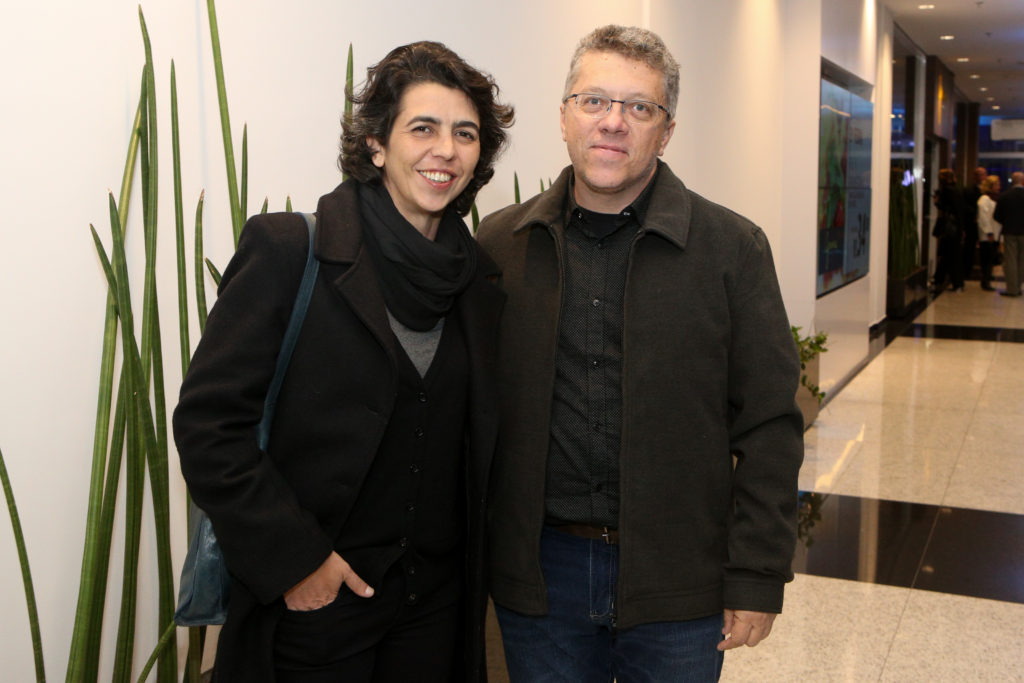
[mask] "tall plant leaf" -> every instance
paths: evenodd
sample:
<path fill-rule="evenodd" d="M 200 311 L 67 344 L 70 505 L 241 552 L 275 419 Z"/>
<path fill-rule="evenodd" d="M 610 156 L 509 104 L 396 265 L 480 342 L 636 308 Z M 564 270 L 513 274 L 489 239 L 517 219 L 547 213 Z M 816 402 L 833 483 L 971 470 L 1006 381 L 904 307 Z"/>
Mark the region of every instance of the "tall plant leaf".
<path fill-rule="evenodd" d="M 170 87 L 173 167 L 174 187 L 175 229 L 177 265 L 177 281 L 180 355 L 182 374 L 186 372 L 189 364 L 191 347 L 189 335 L 187 278 L 186 271 L 184 223 L 182 192 L 179 125 L 175 65 L 172 59 L 170 77 Z"/>
<path fill-rule="evenodd" d="M 103 607 L 105 599 L 106 571 L 97 572 L 97 564 L 105 560 L 96 549 L 97 537 L 100 533 L 100 511 L 103 504 L 104 472 L 107 462 L 107 449 L 110 430 L 110 417 L 117 335 L 116 300 L 111 292 L 107 297 L 94 436 L 90 489 L 79 591 L 67 669 L 67 681 L 89 680 L 86 672 L 94 668 L 89 660 L 98 661 L 98 654 L 89 649 L 89 642 L 98 642 L 102 627 Z M 142 121 L 146 104 L 145 77 L 143 73 L 138 106 L 130 135 L 120 192 L 118 223 L 122 236 L 126 230 L 128 200 L 130 196 L 141 137 Z"/>
<path fill-rule="evenodd" d="M 0 483 L 3 489 L 10 517 L 21 570 L 27 605 L 37 682 L 45 683 L 45 671 L 40 631 L 34 590 L 24 537 L 11 484 L 4 460 L 2 452 L 0 450 Z"/>
<path fill-rule="evenodd" d="M 231 214 L 235 245 L 237 245 L 243 223 L 237 182 L 231 130 L 219 34 L 214 0 L 207 0 L 207 5 L 217 89 L 223 143 Z"/>
<path fill-rule="evenodd" d="M 219 288 L 222 278 L 222 274 L 212 262 L 207 258 L 205 262 L 207 269 L 215 283 Z"/>
<path fill-rule="evenodd" d="M 176 624 L 172 621 L 165 628 L 156 646 L 144 666 L 137 680 L 139 683 L 143 683 L 147 678 L 158 658 L 163 652 L 167 651 L 167 645 L 174 640 Z"/>
<path fill-rule="evenodd" d="M 128 383 L 126 376 L 127 368 L 122 364 L 118 386 L 116 406 L 111 434 L 112 438 L 103 494 L 103 499 L 94 551 L 96 567 L 94 584 L 92 588 L 93 598 L 99 607 L 97 619 L 101 620 L 106 597 L 107 581 L 114 522 L 126 434 L 127 410 L 127 400 L 125 394 Z M 86 663 L 83 680 L 97 680 L 102 631 L 98 626 L 89 630 L 88 635 Z"/>
<path fill-rule="evenodd" d="M 166 395 L 164 383 L 158 299 L 156 285 L 156 265 L 158 182 L 158 161 L 157 108 L 154 66 L 150 39 L 141 6 L 138 17 L 145 51 L 146 65 L 148 123 L 148 144 L 145 149 L 149 156 L 149 170 L 148 183 L 144 193 L 145 237 L 146 251 L 142 330 L 143 345 L 142 362 L 147 374 L 152 368 L 153 406 L 149 402 L 149 381 L 133 385 L 145 400 L 136 403 L 137 419 L 142 420 L 142 413 L 155 424 L 156 448 L 144 448 L 149 474 L 156 541 L 158 580 L 158 629 L 173 620 L 174 604 L 174 582 L 170 550 L 170 528 L 167 425 L 166 414 Z M 158 670 L 158 681 L 174 682 L 177 678 L 177 652 L 167 651 L 160 659 Z M 144 437 L 140 434 L 140 444 Z M 141 508 L 138 514 L 141 520 Z"/>
<path fill-rule="evenodd" d="M 344 90 L 344 104 L 343 127 L 350 125 L 353 108 L 352 95 L 353 97 L 353 50 L 351 42 L 348 49 Z M 348 174 L 343 172 L 342 177 L 343 181 L 348 179 Z"/>
<path fill-rule="evenodd" d="M 94 240 L 109 285 L 116 295 L 124 358 L 127 365 L 128 393 L 128 456 L 126 536 L 124 579 L 125 589 L 122 596 L 122 618 L 119 624 L 118 650 L 115 656 L 115 680 L 121 680 L 130 669 L 131 653 L 134 630 L 134 582 L 137 578 L 137 569 L 131 561 L 132 557 L 137 557 L 134 546 L 139 529 L 131 513 L 137 509 L 141 516 L 141 501 L 132 500 L 137 493 L 141 497 L 141 481 L 144 474 L 140 465 L 144 460 L 147 452 L 154 453 L 158 451 L 156 432 L 146 393 L 142 359 L 135 335 L 123 239 L 116 225 L 117 207 L 111 194 L 109 198 L 114 251 L 113 261 L 108 260 L 97 235 L 93 232 Z"/>
<path fill-rule="evenodd" d="M 243 124 L 242 149 L 240 191 L 240 214 L 243 220 L 247 217 L 248 171 L 248 155 L 247 132 L 247 124 Z"/>
<path fill-rule="evenodd" d="M 202 191 L 198 201 L 195 216 L 194 268 L 195 276 L 195 291 L 197 303 L 198 319 L 201 335 L 205 330 L 205 326 L 207 315 L 207 306 L 205 284 L 202 268 L 204 258 L 203 235 L 203 205 L 206 191 Z"/>

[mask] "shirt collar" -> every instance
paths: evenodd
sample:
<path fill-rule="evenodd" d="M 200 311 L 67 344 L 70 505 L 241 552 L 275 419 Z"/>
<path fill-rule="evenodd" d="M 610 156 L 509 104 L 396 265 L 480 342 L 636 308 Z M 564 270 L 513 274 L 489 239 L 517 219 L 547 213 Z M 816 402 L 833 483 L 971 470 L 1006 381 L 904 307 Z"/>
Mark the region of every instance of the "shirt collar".
<path fill-rule="evenodd" d="M 617 214 L 607 214 L 591 211 L 579 205 L 575 199 L 574 187 L 575 181 L 575 173 L 570 173 L 569 189 L 566 195 L 565 224 L 569 226 L 577 226 L 589 237 L 604 238 L 626 225 L 633 223 L 642 227 L 650 201 L 650 197 L 660 169 L 660 163 L 651 178 L 639 195 L 626 207 Z"/>

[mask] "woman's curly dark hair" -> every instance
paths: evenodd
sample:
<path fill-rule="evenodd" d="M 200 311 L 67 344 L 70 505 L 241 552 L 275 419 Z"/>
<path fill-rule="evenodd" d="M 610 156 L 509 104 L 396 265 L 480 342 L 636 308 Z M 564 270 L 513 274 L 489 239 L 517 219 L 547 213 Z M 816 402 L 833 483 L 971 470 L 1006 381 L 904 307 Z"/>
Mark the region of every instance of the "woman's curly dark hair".
<path fill-rule="evenodd" d="M 409 86 L 422 83 L 435 83 L 461 91 L 471 100 L 480 119 L 480 156 L 470 183 L 452 203 L 461 216 L 468 213 L 478 192 L 494 175 L 494 162 L 508 144 L 507 130 L 514 121 L 514 108 L 497 101 L 498 87 L 490 76 L 473 68 L 442 43 L 422 41 L 395 48 L 382 60 L 369 68 L 366 84 L 358 95 L 353 96 L 353 114 L 343 117 L 339 166 L 344 173 L 362 182 L 381 182 L 384 171 L 371 163 L 374 153 L 367 143 L 369 136 L 383 142 L 388 139 L 399 111 L 400 99 Z"/>

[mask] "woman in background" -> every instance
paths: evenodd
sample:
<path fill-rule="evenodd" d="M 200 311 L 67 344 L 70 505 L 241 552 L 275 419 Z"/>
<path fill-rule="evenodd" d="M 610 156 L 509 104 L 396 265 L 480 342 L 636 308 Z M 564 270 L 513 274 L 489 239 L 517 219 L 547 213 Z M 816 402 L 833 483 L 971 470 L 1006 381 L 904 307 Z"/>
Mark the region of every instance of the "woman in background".
<path fill-rule="evenodd" d="M 938 210 L 938 215 L 932 233 L 938 240 L 938 261 L 933 279 L 933 291 L 937 293 L 943 291 L 947 278 L 951 281 L 952 290 L 962 292 L 964 288 L 964 276 L 962 270 L 962 248 L 965 220 L 963 196 L 956 183 L 956 176 L 952 169 L 944 168 L 939 171 L 939 189 L 935 192 L 934 203 Z"/>
<path fill-rule="evenodd" d="M 190 494 L 211 519 L 233 581 L 228 617 L 220 635 L 214 676 L 218 681 L 377 682 L 483 680 L 483 623 L 487 594 L 483 579 L 483 516 L 490 459 L 495 441 L 494 342 L 504 295 L 487 279 L 496 275 L 494 263 L 478 248 L 462 220 L 506 143 L 513 109 L 498 102 L 496 84 L 440 43 L 422 42 L 397 48 L 371 69 L 352 116 L 344 122 L 339 164 L 351 178 L 319 200 L 314 252 L 321 265 L 308 312 L 281 388 L 267 452 L 257 449 L 255 431 L 308 252 L 307 229 L 299 214 L 270 214 L 250 218 L 221 283 L 219 296 L 183 384 L 174 419 L 175 436 Z"/>
<path fill-rule="evenodd" d="M 997 261 L 1001 231 L 1001 225 L 994 219 L 993 214 L 996 204 L 995 200 L 1000 192 L 1000 178 L 995 175 L 989 175 L 980 184 L 981 194 L 977 202 L 977 214 L 979 237 L 979 257 L 981 268 L 981 288 L 987 291 L 995 291 L 991 284 L 993 268 Z"/>

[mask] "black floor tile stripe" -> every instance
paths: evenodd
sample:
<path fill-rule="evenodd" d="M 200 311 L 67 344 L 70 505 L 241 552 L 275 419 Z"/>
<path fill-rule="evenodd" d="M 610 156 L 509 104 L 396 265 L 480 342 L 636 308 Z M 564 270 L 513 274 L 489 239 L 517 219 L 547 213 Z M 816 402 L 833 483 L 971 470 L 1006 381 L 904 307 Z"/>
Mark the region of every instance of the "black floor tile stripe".
<path fill-rule="evenodd" d="M 934 591 L 1024 604 L 1024 515 L 830 494 L 801 492 L 800 535 L 793 567 L 798 573 Z"/>
<path fill-rule="evenodd" d="M 1001 342 L 1024 343 L 1024 329 L 1014 328 L 929 324 L 913 323 L 900 332 L 900 336 L 922 338 Z"/>

